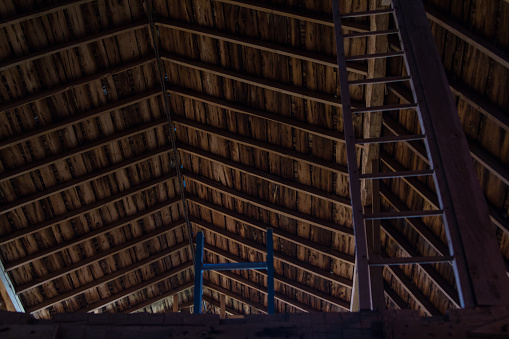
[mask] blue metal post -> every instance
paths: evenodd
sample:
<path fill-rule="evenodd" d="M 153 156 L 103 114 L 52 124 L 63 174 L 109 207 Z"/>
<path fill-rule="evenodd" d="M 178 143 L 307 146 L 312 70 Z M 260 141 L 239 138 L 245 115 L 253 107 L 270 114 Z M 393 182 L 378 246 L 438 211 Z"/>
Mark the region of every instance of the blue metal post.
<path fill-rule="evenodd" d="M 195 275 L 194 298 L 194 314 L 201 314 L 202 299 L 203 291 L 203 265 L 204 243 L 204 236 L 203 232 L 197 232 L 196 243 L 195 268 Z"/>
<path fill-rule="evenodd" d="M 267 248 L 267 269 L 268 277 L 267 275 L 268 298 L 268 314 L 275 314 L 275 306 L 274 275 L 274 267 L 273 244 L 273 229 L 268 227 L 267 232 L 267 238 L 266 242 Z"/>

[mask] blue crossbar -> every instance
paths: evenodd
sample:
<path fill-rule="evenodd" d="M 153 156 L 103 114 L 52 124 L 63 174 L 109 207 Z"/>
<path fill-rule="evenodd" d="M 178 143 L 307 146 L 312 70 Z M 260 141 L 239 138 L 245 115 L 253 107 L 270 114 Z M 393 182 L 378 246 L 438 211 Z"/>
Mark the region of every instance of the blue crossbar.
<path fill-rule="evenodd" d="M 200 314 L 202 309 L 203 285 L 203 271 L 236 270 L 262 269 L 266 269 L 268 275 L 267 279 L 268 295 L 268 314 L 275 314 L 275 301 L 274 280 L 273 231 L 270 227 L 267 231 L 267 239 L 266 243 L 267 247 L 267 262 L 231 263 L 207 264 L 203 264 L 204 246 L 204 237 L 203 232 L 198 232 L 196 239 L 195 275 L 194 298 L 194 314 Z"/>

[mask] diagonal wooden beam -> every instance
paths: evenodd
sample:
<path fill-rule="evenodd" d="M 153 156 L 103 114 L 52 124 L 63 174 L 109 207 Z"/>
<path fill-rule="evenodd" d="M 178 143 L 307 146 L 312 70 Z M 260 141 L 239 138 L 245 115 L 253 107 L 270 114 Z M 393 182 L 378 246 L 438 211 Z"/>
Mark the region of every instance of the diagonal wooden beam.
<path fill-rule="evenodd" d="M 252 38 L 245 36 L 241 36 L 227 32 L 217 31 L 219 30 L 194 25 L 187 23 L 166 19 L 158 19 L 156 23 L 157 26 L 189 33 L 240 45 L 294 58 L 319 64 L 330 67 L 337 68 L 336 58 L 333 56 L 328 56 L 302 49 L 296 48 Z M 347 62 L 347 68 L 350 72 L 367 75 L 367 69 L 365 65 L 354 62 Z"/>
<path fill-rule="evenodd" d="M 347 254 L 318 243 L 313 242 L 308 239 L 286 231 L 280 228 L 274 228 L 273 231 L 274 236 L 293 243 L 337 260 L 353 265 L 354 263 L 354 259 L 353 255 Z M 194 196 L 189 196 L 187 200 L 191 203 L 222 215 L 227 218 L 232 219 L 243 224 L 264 232 L 269 226 L 257 220 L 252 219 L 234 211 L 227 209 L 222 206 L 214 204 Z"/>
<path fill-rule="evenodd" d="M 6 111 L 24 105 L 70 90 L 76 87 L 84 85 L 111 75 L 120 73 L 146 64 L 154 61 L 154 57 L 150 55 L 139 59 L 123 63 L 120 65 L 102 70 L 94 74 L 84 76 L 70 82 L 55 86 L 55 87 L 38 92 L 27 96 L 15 99 L 1 105 L 0 106 L 0 112 Z"/>
<path fill-rule="evenodd" d="M 269 314 L 266 306 L 253 301 L 250 299 L 236 293 L 228 290 L 216 284 L 207 280 L 204 280 L 203 283 L 204 288 L 223 294 L 253 308 L 264 314 Z"/>
<path fill-rule="evenodd" d="M 146 307 L 148 307 L 157 302 L 161 300 L 178 294 L 194 287 L 194 281 L 190 281 L 186 283 L 175 288 L 173 288 L 163 293 L 157 295 L 149 299 L 145 300 L 126 309 L 121 311 L 123 313 L 131 313 L 136 312 Z M 192 301 L 191 299 L 189 306 L 192 306 Z M 179 308 L 183 306 L 182 304 Z"/>
<path fill-rule="evenodd" d="M 24 12 L 16 14 L 12 16 L 7 17 L 0 20 L 0 28 L 13 25 L 25 21 L 30 20 L 53 13 L 54 12 L 66 9 L 73 6 L 77 6 L 88 3 L 95 0 L 68 0 L 66 1 L 58 2 L 55 4 L 36 9 L 28 12 Z"/>
<path fill-rule="evenodd" d="M 176 178 L 176 174 L 174 170 L 172 173 L 158 177 L 131 187 L 126 190 L 121 191 L 106 198 L 98 200 L 92 203 L 70 211 L 49 219 L 41 223 L 29 226 L 11 233 L 4 237 L 0 238 L 0 245 L 3 245 L 9 242 L 55 226 L 61 223 L 84 215 L 94 210 L 102 207 L 122 200 L 127 197 L 153 188 L 165 182 Z"/>
<path fill-rule="evenodd" d="M 173 197 L 168 200 L 147 208 L 139 212 L 93 230 L 80 236 L 44 249 L 5 264 L 6 271 L 10 271 L 17 268 L 28 264 L 34 261 L 56 253 L 70 247 L 104 234 L 128 225 L 132 222 L 151 215 L 180 202 L 180 197 Z"/>
<path fill-rule="evenodd" d="M 66 42 L 56 46 L 50 47 L 44 50 L 35 52 L 31 54 L 18 57 L 0 63 L 0 72 L 35 60 L 74 48 L 109 38 L 136 30 L 148 27 L 148 20 L 142 20 L 140 21 L 117 27 L 101 32 L 81 38 Z"/>
<path fill-rule="evenodd" d="M 144 100 L 150 99 L 161 94 L 160 89 L 156 88 L 142 93 L 109 103 L 106 105 L 98 107 L 90 111 L 73 116 L 67 119 L 61 120 L 35 129 L 31 131 L 19 134 L 0 142 L 0 150 L 17 145 L 18 144 L 54 132 L 61 130 L 73 125 L 98 117 L 98 116 L 136 104 Z"/>
<path fill-rule="evenodd" d="M 119 293 L 111 295 L 111 296 L 89 305 L 77 311 L 79 312 L 92 312 L 106 306 L 119 300 L 125 297 L 138 292 L 152 285 L 159 283 L 179 274 L 193 267 L 192 261 L 189 261 L 171 269 L 166 271 L 165 272 L 150 279 L 142 282 L 127 289 Z"/>
<path fill-rule="evenodd" d="M 177 228 L 185 225 L 185 220 L 179 220 L 169 224 L 165 225 L 155 230 L 138 237 L 132 239 L 122 244 L 112 247 L 109 249 L 86 258 L 80 261 L 40 277 L 38 277 L 28 283 L 15 287 L 15 291 L 18 295 L 31 289 L 75 271 L 86 267 L 89 265 L 96 263 L 106 258 L 138 245 L 141 245 L 148 241 L 155 239 L 160 236 Z"/>
<path fill-rule="evenodd" d="M 208 134 L 216 136 L 229 141 L 238 143 L 246 146 L 255 148 L 265 152 L 268 152 L 297 161 L 299 161 L 342 175 L 348 175 L 345 166 L 334 162 L 315 157 L 283 147 L 233 133 L 226 130 L 203 124 L 180 117 L 173 121 L 178 125 L 183 126 L 204 132 Z"/>
<path fill-rule="evenodd" d="M 228 187 L 209 179 L 190 172 L 184 172 L 184 176 L 188 179 L 203 186 L 205 186 L 222 193 L 233 197 L 236 199 L 252 205 L 287 217 L 296 220 L 321 228 L 328 231 L 337 232 L 347 235 L 353 236 L 353 231 L 351 228 L 326 220 L 322 219 L 291 209 L 276 205 Z"/>
<path fill-rule="evenodd" d="M 165 52 L 161 52 L 161 59 L 174 64 L 212 74 L 254 86 L 280 93 L 310 100 L 335 107 L 341 107 L 341 99 L 333 94 L 327 94 L 320 92 L 311 91 L 304 88 L 295 86 L 245 74 L 240 72 L 233 71 L 229 69 L 178 56 Z M 364 105 L 359 102 L 352 102 L 352 106 L 357 107 L 363 107 Z"/>
<path fill-rule="evenodd" d="M 280 185 L 299 192 L 304 193 L 323 200 L 346 207 L 350 207 L 350 200 L 332 193 L 318 189 L 314 187 L 302 184 L 294 181 L 288 180 L 243 164 L 233 161 L 228 158 L 221 157 L 209 152 L 184 144 L 180 144 L 179 149 L 182 152 L 225 166 L 231 169 L 239 171 L 248 175 L 262 179 L 277 185 Z"/>
<path fill-rule="evenodd" d="M 46 308 L 52 306 L 86 292 L 87 291 L 99 287 L 100 285 L 108 283 L 120 277 L 136 271 L 142 267 L 147 266 L 172 255 L 189 246 L 189 242 L 184 242 L 165 249 L 157 253 L 155 253 L 146 258 L 126 266 L 112 273 L 105 275 L 99 279 L 95 279 L 88 283 L 55 296 L 35 305 L 29 307 L 24 310 L 28 313 L 33 313 Z"/>
<path fill-rule="evenodd" d="M 202 297 L 204 301 L 216 307 L 217 308 L 221 308 L 221 303 L 216 300 L 212 298 L 205 295 Z M 225 307 L 225 310 L 227 314 L 234 315 L 242 315 L 242 313 L 234 309 L 229 307 Z M 192 305 L 193 304 L 189 305 L 192 306 Z"/>
<path fill-rule="evenodd" d="M 105 137 L 93 141 L 48 157 L 19 167 L 4 173 L 0 174 L 0 182 L 12 179 L 53 164 L 58 161 L 83 154 L 105 146 L 111 143 L 158 128 L 162 127 L 168 124 L 166 118 L 160 118 L 162 119 L 155 120 L 140 126 L 136 126 Z"/>

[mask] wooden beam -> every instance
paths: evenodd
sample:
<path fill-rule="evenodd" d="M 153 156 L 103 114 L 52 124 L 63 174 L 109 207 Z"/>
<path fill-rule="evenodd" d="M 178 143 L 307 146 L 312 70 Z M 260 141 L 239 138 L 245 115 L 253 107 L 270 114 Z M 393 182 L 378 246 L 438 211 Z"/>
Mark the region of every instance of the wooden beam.
<path fill-rule="evenodd" d="M 0 182 L 12 179 L 39 169 L 53 164 L 58 161 L 64 160 L 70 157 L 77 156 L 105 146 L 111 143 L 158 128 L 168 124 L 166 118 L 160 118 L 162 119 L 155 120 L 140 126 L 136 126 L 105 137 L 93 141 L 65 151 L 49 156 L 38 161 L 35 161 L 11 170 L 0 175 Z"/>
<path fill-rule="evenodd" d="M 31 289 L 75 271 L 86 267 L 99 261 L 133 247 L 154 239 L 177 228 L 185 225 L 185 220 L 179 220 L 169 224 L 165 225 L 141 236 L 132 239 L 122 244 L 112 247 L 105 251 L 97 253 L 73 264 L 63 267 L 63 268 L 50 273 L 44 276 L 38 277 L 25 284 L 15 287 L 15 291 L 18 295 Z"/>
<path fill-rule="evenodd" d="M 203 301 L 207 302 L 207 303 L 212 305 L 217 308 L 218 307 L 222 307 L 220 303 L 216 300 L 212 298 L 205 295 L 201 298 L 203 298 Z M 228 315 L 239 316 L 243 316 L 243 314 L 232 308 L 225 306 L 225 310 Z M 220 294 L 220 296 L 225 296 L 224 294 Z M 226 317 L 224 318 L 228 318 L 230 317 Z"/>
<path fill-rule="evenodd" d="M 188 33 L 211 38 L 256 49 L 285 56 L 315 63 L 330 67 L 337 68 L 336 58 L 333 56 L 328 56 L 310 51 L 296 48 L 252 38 L 245 36 L 241 36 L 227 32 L 222 32 L 215 29 L 207 28 L 167 19 L 158 19 L 156 23 L 157 26 Z M 350 61 L 347 65 L 347 69 L 352 72 L 364 75 L 367 75 L 367 69 L 365 65 Z"/>
<path fill-rule="evenodd" d="M 64 301 L 86 292 L 87 291 L 98 287 L 103 284 L 111 282 L 120 277 L 136 271 L 143 267 L 154 263 L 165 258 L 178 253 L 181 250 L 189 246 L 189 242 L 185 241 L 184 242 L 163 250 L 157 253 L 155 253 L 146 258 L 126 266 L 112 273 L 104 275 L 100 278 L 94 279 L 90 282 L 68 291 L 57 295 L 42 302 L 26 308 L 26 313 L 33 313 Z"/>
<path fill-rule="evenodd" d="M 396 293 L 390 284 L 384 281 L 384 291 L 388 298 L 393 301 L 393 302 L 398 308 L 402 310 L 405 309 L 409 309 L 409 305 Z"/>
<path fill-rule="evenodd" d="M 349 199 L 336 195 L 336 194 L 321 190 L 311 186 L 306 185 L 279 177 L 273 174 L 262 171 L 250 166 L 245 165 L 241 163 L 235 162 L 227 158 L 221 157 L 209 152 L 204 151 L 185 144 L 180 144 L 179 149 L 182 152 L 225 166 L 231 169 L 239 171 L 247 175 L 253 176 L 267 181 L 277 185 L 280 185 L 299 192 L 304 193 L 325 201 L 351 208 Z"/>
<path fill-rule="evenodd" d="M 126 309 L 121 311 L 124 313 L 133 313 L 143 309 L 152 305 L 157 302 L 166 298 L 173 297 L 172 312 L 178 312 L 180 307 L 178 303 L 178 294 L 194 287 L 194 282 L 192 281 L 187 282 L 187 283 L 180 285 L 165 292 L 157 295 L 149 299 L 145 300 Z"/>
<path fill-rule="evenodd" d="M 268 152 L 297 161 L 299 161 L 342 175 L 348 175 L 345 166 L 334 162 L 315 157 L 283 147 L 233 133 L 226 130 L 203 124 L 190 120 L 182 118 L 177 118 L 174 122 L 178 125 L 197 130 L 222 138 L 229 141 L 238 143 L 246 146 L 255 148 L 265 152 Z"/>
<path fill-rule="evenodd" d="M 250 299 L 226 289 L 207 280 L 203 280 L 203 287 L 220 294 L 224 294 L 231 298 L 236 300 L 255 309 L 264 314 L 269 314 L 266 306 L 260 304 L 255 302 Z"/>
<path fill-rule="evenodd" d="M 334 24 L 330 15 L 325 15 L 302 10 L 265 3 L 249 0 L 215 0 L 215 1 L 246 8 L 258 11 L 281 16 L 298 20 L 310 22 L 330 27 L 334 27 Z M 361 24 L 351 21 L 345 20 L 342 24 L 343 28 L 348 30 L 360 32 L 369 32 L 369 25 Z"/>
<path fill-rule="evenodd" d="M 276 281 L 288 287 L 302 292 L 344 309 L 349 311 L 349 303 L 346 301 L 337 298 L 331 295 L 322 292 L 307 285 L 300 283 L 296 280 L 287 278 L 283 275 L 275 274 L 275 281 Z M 231 262 L 244 262 L 245 260 L 219 248 L 207 244 L 205 248 L 208 251 Z M 262 270 L 258 270 L 255 272 L 265 277 L 267 276 L 266 271 Z"/>
<path fill-rule="evenodd" d="M 101 115 L 133 105 L 145 100 L 150 99 L 161 94 L 161 90 L 156 88 L 143 93 L 139 94 L 109 103 L 106 105 L 98 107 L 90 111 L 72 116 L 72 117 L 49 124 L 42 127 L 38 127 L 31 131 L 19 134 L 0 142 L 0 150 L 17 145 L 18 144 L 50 133 L 55 132 L 88 120 L 93 119 Z"/>
<path fill-rule="evenodd" d="M 234 111 L 243 114 L 260 118 L 287 126 L 293 128 L 324 138 L 341 143 L 345 143 L 343 133 L 339 131 L 326 129 L 320 126 L 312 125 L 307 122 L 301 121 L 274 113 L 263 111 L 250 107 L 238 104 L 234 102 L 225 100 L 215 97 L 206 95 L 202 93 L 183 88 L 173 86 L 168 89 L 169 93 L 205 103 L 222 109 Z"/>
<path fill-rule="evenodd" d="M 171 269 L 166 271 L 165 272 L 150 279 L 142 282 L 118 293 L 110 296 L 95 303 L 89 305 L 77 311 L 79 312 L 93 312 L 97 310 L 121 299 L 131 294 L 136 293 L 152 285 L 157 284 L 181 273 L 193 267 L 192 261 L 189 261 Z"/>
<path fill-rule="evenodd" d="M 487 38 L 479 35 L 469 30 L 456 22 L 449 16 L 447 16 L 433 8 L 432 6 L 426 5 L 426 13 L 429 20 L 444 28 L 444 29 L 463 40 L 505 67 L 509 69 L 509 54 L 500 49 L 494 44 L 489 42 Z"/>
<path fill-rule="evenodd" d="M 151 215 L 180 202 L 180 197 L 173 197 L 168 200 L 147 208 L 139 212 L 93 230 L 80 236 L 41 250 L 13 261 L 6 263 L 5 266 L 6 271 L 10 271 L 17 268 L 28 264 L 34 261 L 56 253 L 70 247 L 104 234 L 128 225 L 137 220 Z"/>
<path fill-rule="evenodd" d="M 185 58 L 163 51 L 161 54 L 161 59 L 174 64 L 212 74 L 217 76 L 226 78 L 268 90 L 284 94 L 314 101 L 335 107 L 342 107 L 340 98 L 334 96 L 334 93 L 328 94 L 312 91 L 305 88 L 286 84 L 255 76 L 248 75 L 244 73 L 234 71 L 224 68 Z M 352 102 L 352 105 L 356 107 L 363 107 L 364 105 L 359 102 Z"/>
<path fill-rule="evenodd" d="M 176 294 L 173 294 L 172 301 L 172 309 L 174 313 L 178 313 L 179 311 L 178 295 L 178 291 Z M 194 285 L 191 281 L 186 285 L 189 285 L 189 287 L 194 286 Z M 178 287 L 181 288 L 182 286 L 182 285 Z"/>
<path fill-rule="evenodd" d="M 223 319 L 225 318 L 226 312 L 226 295 L 224 294 L 220 294 L 220 318 Z"/>
<path fill-rule="evenodd" d="M 27 104 L 70 90 L 76 87 L 84 85 L 111 75 L 120 73 L 143 65 L 154 61 L 154 57 L 150 55 L 133 61 L 123 63 L 120 65 L 102 70 L 94 74 L 84 76 L 70 82 L 55 86 L 55 87 L 45 90 L 20 98 L 12 100 L 4 104 L 0 105 L 0 112 L 6 111 Z"/>
<path fill-rule="evenodd" d="M 35 202 L 61 192 L 72 189 L 82 184 L 93 181 L 129 167 L 162 155 L 167 154 L 173 150 L 168 146 L 163 146 L 163 147 L 126 159 L 118 163 L 70 180 L 45 189 L 45 190 L 27 196 L 21 197 L 3 206 L 0 210 L 0 214 L 6 213 L 15 209 Z M 0 245 L 2 245 L 9 241 L 15 240 L 24 234 L 24 231 L 37 229 L 31 225 L 26 228 L 1 237 L 0 240 Z"/>
<path fill-rule="evenodd" d="M 280 228 L 274 228 L 273 231 L 274 236 L 293 243 L 299 246 L 303 246 L 309 250 L 315 251 L 323 255 L 328 256 L 339 261 L 353 265 L 354 263 L 354 259 L 353 255 L 347 254 L 318 243 L 312 241 L 308 239 L 286 231 Z M 201 207 L 203 207 L 214 212 L 256 229 L 260 231 L 266 232 L 267 227 L 269 226 L 257 220 L 246 217 L 246 216 L 231 210 L 227 209 L 222 206 L 214 204 L 194 196 L 188 196 L 187 201 Z"/>
<path fill-rule="evenodd" d="M 317 218 L 295 210 L 276 205 L 238 191 L 209 179 L 190 172 L 184 172 L 184 176 L 188 179 L 203 186 L 205 186 L 222 193 L 233 197 L 236 199 L 252 205 L 287 217 L 296 220 L 333 232 L 338 232 L 346 235 L 353 236 L 353 230 L 350 228 L 330 221 Z"/>
<path fill-rule="evenodd" d="M 336 284 L 346 287 L 351 288 L 352 284 L 352 281 L 348 279 L 331 273 L 325 270 L 319 268 L 306 262 L 301 261 L 293 257 L 287 255 L 282 252 L 274 251 L 274 259 L 283 263 L 308 272 Z M 237 243 L 266 256 L 266 249 L 265 245 L 257 243 L 235 233 L 227 231 L 226 229 L 216 226 L 203 220 L 194 218 L 190 222 L 199 228 L 205 229 L 217 235 L 226 239 Z"/>
<path fill-rule="evenodd" d="M 53 13 L 57 11 L 63 10 L 73 6 L 77 6 L 88 3 L 95 0 L 68 0 L 66 1 L 58 2 L 58 3 L 40 8 L 27 12 L 18 13 L 12 16 L 7 17 L 0 20 L 0 28 L 13 25 L 25 21 L 30 20 Z"/>
<path fill-rule="evenodd" d="M 29 62 L 67 50 L 116 36 L 122 34 L 147 27 L 149 21 L 145 20 L 140 21 L 117 27 L 101 32 L 63 43 L 57 46 L 53 46 L 44 50 L 35 52 L 31 54 L 18 57 L 0 63 L 0 72 L 25 63 Z"/>

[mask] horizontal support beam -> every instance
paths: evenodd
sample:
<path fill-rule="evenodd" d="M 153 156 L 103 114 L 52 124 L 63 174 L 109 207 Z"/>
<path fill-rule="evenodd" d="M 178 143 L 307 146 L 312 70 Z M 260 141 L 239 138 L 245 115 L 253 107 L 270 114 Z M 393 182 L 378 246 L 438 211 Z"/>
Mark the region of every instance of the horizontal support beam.
<path fill-rule="evenodd" d="M 123 63 L 120 65 L 105 69 L 93 74 L 84 76 L 72 81 L 56 86 L 52 88 L 34 93 L 27 96 L 15 99 L 4 104 L 0 105 L 0 112 L 6 111 L 27 104 L 43 99 L 47 98 L 52 96 L 75 88 L 84 85 L 111 75 L 120 73 L 146 64 L 154 61 L 155 60 L 153 56 L 149 55 L 149 56 L 128 62 Z M 1 144 L 3 148 L 3 141 Z"/>
<path fill-rule="evenodd" d="M 62 120 L 40 127 L 28 132 L 19 134 L 4 141 L 0 142 L 0 150 L 17 145 L 18 144 L 51 133 L 58 131 L 77 124 L 97 117 L 103 115 L 112 111 L 119 110 L 124 108 L 152 98 L 161 94 L 160 89 L 156 88 L 143 93 L 142 93 L 109 103 L 106 105 L 98 107 L 90 111 L 73 116 L 67 119 Z"/>
<path fill-rule="evenodd" d="M 37 9 L 27 12 L 18 13 L 12 16 L 7 17 L 0 20 L 0 28 L 2 28 L 16 24 L 21 22 L 38 18 L 42 16 L 45 16 L 58 11 L 66 9 L 73 6 L 77 6 L 88 3 L 95 0 L 68 0 L 66 1 L 58 2 L 55 4 Z"/>
<path fill-rule="evenodd" d="M 141 245 L 179 227 L 183 227 L 185 224 L 185 220 L 179 220 L 169 224 L 165 225 L 155 230 L 136 238 L 134 238 L 122 244 L 112 247 L 107 250 L 96 254 L 77 262 L 50 273 L 44 276 L 35 278 L 33 281 L 26 283 L 15 288 L 17 294 L 23 293 L 31 289 L 75 271 L 79 269 L 85 268 L 89 265 L 96 263 L 106 258 L 138 245 Z"/>
<path fill-rule="evenodd" d="M 174 86 L 170 86 L 168 90 L 170 94 L 176 95 L 207 104 L 220 108 L 255 117 L 278 123 L 288 127 L 297 129 L 310 134 L 331 140 L 341 143 L 345 142 L 343 133 L 340 131 L 326 129 L 320 126 L 312 125 L 307 122 L 296 120 L 292 118 L 274 113 L 263 111 L 250 107 L 238 104 L 234 102 L 225 100 L 198 92 L 191 90 Z"/>
<path fill-rule="evenodd" d="M 190 281 L 186 283 L 175 288 L 173 288 L 163 293 L 157 295 L 149 299 L 145 300 L 126 309 L 122 310 L 122 313 L 131 313 L 136 312 L 150 306 L 159 301 L 172 296 L 176 295 L 194 287 L 194 281 Z M 192 299 L 186 307 L 192 306 Z M 180 305 L 179 308 L 181 307 L 184 308 L 184 305 Z"/>
<path fill-rule="evenodd" d="M 70 49 L 95 42 L 105 39 L 114 37 L 121 34 L 148 27 L 148 20 L 143 20 L 138 22 L 132 23 L 107 30 L 94 34 L 63 43 L 59 45 L 50 47 L 44 50 L 32 53 L 32 54 L 22 56 L 0 63 L 0 72 L 26 63 Z"/>
<path fill-rule="evenodd" d="M 210 188 L 214 190 L 233 197 L 236 199 L 283 216 L 296 220 L 333 232 L 338 232 L 346 235 L 353 236 L 353 231 L 351 228 L 337 224 L 331 221 L 325 220 L 288 208 L 276 205 L 244 193 L 223 185 L 212 180 L 187 171 L 183 175 L 188 179 L 196 183 Z"/>
<path fill-rule="evenodd" d="M 166 201 L 157 204 L 132 215 L 120 219 L 112 223 L 93 230 L 80 236 L 41 250 L 26 256 L 5 264 L 6 271 L 10 271 L 17 268 L 28 264 L 34 261 L 56 253 L 70 247 L 104 234 L 128 225 L 133 222 L 140 219 L 151 215 L 164 209 L 174 205 L 181 201 L 180 197 L 174 197 Z"/>
<path fill-rule="evenodd" d="M 98 139 L 71 149 L 66 150 L 62 152 L 22 166 L 4 173 L 0 174 L 0 182 L 12 179 L 17 177 L 37 170 L 65 159 L 83 154 L 105 146 L 111 143 L 158 128 L 162 127 L 168 124 L 166 118 L 162 118 L 143 125 L 124 130 L 106 137 Z"/>
<path fill-rule="evenodd" d="M 158 19 L 156 23 L 157 26 L 189 33 L 219 40 L 252 48 L 289 57 L 311 62 L 334 68 L 338 67 L 335 57 L 313 52 L 306 50 L 275 43 L 252 38 L 245 36 L 241 36 L 227 32 L 222 32 L 215 29 L 207 28 L 167 19 Z M 351 62 L 347 62 L 347 69 L 352 72 L 358 74 L 367 75 L 367 66 L 359 63 Z"/>
<path fill-rule="evenodd" d="M 305 88 L 274 81 L 256 76 L 249 75 L 239 72 L 194 60 L 180 57 L 163 51 L 161 54 L 161 59 L 165 61 L 185 67 L 208 73 L 233 80 L 272 91 L 288 95 L 306 99 L 335 107 L 341 107 L 341 99 L 333 94 L 328 94 L 312 91 Z M 363 107 L 362 102 L 351 102 L 356 107 Z"/>
<path fill-rule="evenodd" d="M 341 252 L 330 247 L 320 244 L 286 231 L 280 228 L 273 228 L 273 235 L 283 240 L 288 241 L 299 246 L 303 246 L 309 250 L 314 251 L 323 255 L 328 256 L 332 259 L 338 260 L 344 263 L 354 265 L 354 256 Z M 272 227 L 257 220 L 252 219 L 234 211 L 227 209 L 222 206 L 214 204 L 194 196 L 187 196 L 187 200 L 188 202 L 207 209 L 213 212 L 218 213 L 227 218 L 232 219 L 243 224 L 256 229 L 265 233 L 267 228 Z"/>
<path fill-rule="evenodd" d="M 283 147 L 233 133 L 223 129 L 203 124 L 183 118 L 178 117 L 173 121 L 177 125 L 183 126 L 204 132 L 208 134 L 216 136 L 229 141 L 234 142 L 266 152 L 272 153 L 282 157 L 286 157 L 295 161 L 300 161 L 308 164 L 317 167 L 342 175 L 348 176 L 346 166 L 330 161 L 315 157 Z"/>
<path fill-rule="evenodd" d="M 267 262 L 244 262 L 242 263 L 221 263 L 203 264 L 202 269 L 204 271 L 223 271 L 240 270 L 263 269 L 267 269 Z"/>
<path fill-rule="evenodd" d="M 308 11 L 290 8 L 286 8 L 276 5 L 249 0 L 215 0 L 215 1 L 246 8 L 266 13 L 309 22 L 334 28 L 334 24 L 332 19 L 332 15 L 325 15 L 317 13 L 313 13 Z M 368 32 L 370 28 L 369 24 L 360 24 L 356 22 L 352 22 L 347 20 L 342 21 L 342 27 L 347 30 L 361 32 Z"/>
<path fill-rule="evenodd" d="M 173 152 L 170 146 L 165 146 L 124 160 L 120 162 L 79 177 L 70 180 L 45 189 L 45 190 L 27 196 L 21 197 L 12 202 L 2 206 L 0 209 L 0 215 L 21 207 L 62 192 L 111 174 L 151 159 L 157 157 Z M 15 231 L 11 234 L 4 236 L 0 239 L 0 245 L 1 245 L 25 235 L 24 231 L 32 230 L 36 230 L 35 226 L 30 226 L 25 229 Z M 45 225 L 43 223 L 39 225 Z"/>
<path fill-rule="evenodd" d="M 193 267 L 192 261 L 181 264 L 167 271 L 148 280 L 144 281 L 137 285 L 135 285 L 119 293 L 110 296 L 95 303 L 91 304 L 81 309 L 77 312 L 93 312 L 97 310 L 121 299 L 134 293 L 136 293 L 152 285 L 157 284 L 181 273 Z"/>
<path fill-rule="evenodd" d="M 350 288 L 352 287 L 352 281 L 346 278 L 334 274 L 306 262 L 302 261 L 278 251 L 274 251 L 274 259 L 294 267 L 308 272 L 336 284 Z M 216 234 L 216 235 L 237 243 L 266 256 L 266 247 L 263 245 L 255 242 L 232 232 L 230 232 L 225 229 L 199 219 L 192 219 L 191 223 L 200 228 L 207 230 Z"/>
<path fill-rule="evenodd" d="M 94 279 L 90 282 L 55 296 L 35 305 L 31 306 L 26 309 L 26 313 L 33 313 L 46 308 L 52 306 L 81 294 L 89 290 L 110 282 L 120 277 L 136 271 L 143 267 L 151 264 L 177 253 L 184 248 L 189 246 L 189 243 L 186 241 L 184 242 L 163 250 L 139 261 L 126 266 L 112 273 L 107 274 L 100 278 Z"/>
<path fill-rule="evenodd" d="M 198 157 L 221 165 L 267 181 L 277 185 L 280 185 L 293 190 L 310 195 L 312 196 L 332 203 L 351 208 L 350 200 L 330 192 L 324 191 L 317 188 L 279 177 L 273 174 L 262 171 L 250 166 L 245 165 L 241 163 L 235 162 L 229 159 L 215 155 L 213 153 L 204 151 L 185 144 L 180 144 L 178 149 L 182 152 L 193 155 Z"/>

